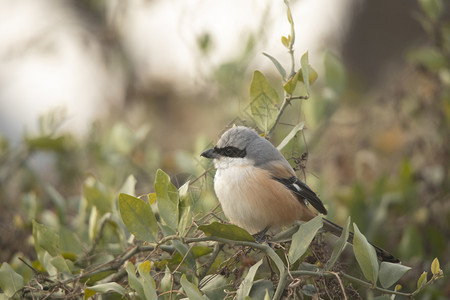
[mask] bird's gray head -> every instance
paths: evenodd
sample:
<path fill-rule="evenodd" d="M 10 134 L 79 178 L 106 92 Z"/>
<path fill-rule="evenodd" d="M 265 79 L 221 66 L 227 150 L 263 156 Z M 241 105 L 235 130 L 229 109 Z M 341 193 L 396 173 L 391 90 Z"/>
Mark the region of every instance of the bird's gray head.
<path fill-rule="evenodd" d="M 242 126 L 235 126 L 224 132 L 214 148 L 205 151 L 200 155 L 207 158 L 220 159 L 225 157 L 236 158 L 245 158 L 253 161 L 256 166 L 274 160 L 284 160 L 284 158 L 281 154 L 269 141 L 258 135 L 256 131 L 250 128 Z"/>
<path fill-rule="evenodd" d="M 241 126 L 234 126 L 228 130 L 222 135 L 217 144 L 215 148 L 222 149 L 226 149 L 227 147 L 232 148 L 236 148 L 240 150 L 245 150 L 252 141 L 261 137 L 252 129 L 247 127 Z"/>

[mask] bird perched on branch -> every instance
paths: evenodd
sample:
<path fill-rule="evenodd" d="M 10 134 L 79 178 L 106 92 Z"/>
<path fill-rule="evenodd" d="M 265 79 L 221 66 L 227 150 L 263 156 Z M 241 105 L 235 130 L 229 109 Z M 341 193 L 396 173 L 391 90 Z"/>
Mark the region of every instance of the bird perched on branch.
<path fill-rule="evenodd" d="M 309 205 L 313 206 L 318 212 L 326 215 L 327 211 L 322 202 L 318 197 L 306 184 L 296 177 L 294 170 L 280 152 L 267 140 L 256 133 L 253 129 L 242 126 L 234 126 L 223 134 L 214 148 L 204 151 L 201 156 L 214 160 L 214 164 L 217 169 L 214 180 L 214 189 L 225 214 L 231 222 L 254 234 L 276 229 L 293 224 L 297 221 L 308 221 L 315 217 L 316 213 L 310 209 Z M 344 229 L 323 217 L 324 229 L 339 237 Z M 379 260 L 390 262 L 400 262 L 388 252 L 374 245 Z M 354 235 L 350 234 L 348 241 L 351 243 Z"/>

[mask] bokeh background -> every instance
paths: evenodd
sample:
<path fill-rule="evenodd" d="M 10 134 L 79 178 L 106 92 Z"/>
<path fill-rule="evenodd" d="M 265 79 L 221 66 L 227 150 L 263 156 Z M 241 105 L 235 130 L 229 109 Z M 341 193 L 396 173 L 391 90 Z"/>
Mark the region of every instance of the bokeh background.
<path fill-rule="evenodd" d="M 198 154 L 218 138 L 223 130 L 232 123 L 252 125 L 247 109 L 250 83 L 254 69 L 262 70 L 282 95 L 281 80 L 272 64 L 262 53 L 269 53 L 287 67 L 291 61 L 279 38 L 290 33 L 283 1 L 194 0 L 112 1 L 0 0 L 0 261 L 11 261 L 19 256 L 35 256 L 30 239 L 32 218 L 51 225 L 63 223 L 73 227 L 72 218 L 77 212 L 86 179 L 94 177 L 111 190 L 118 190 L 130 173 L 137 178 L 137 194 L 152 192 L 155 171 L 160 167 L 179 182 L 202 174 L 204 164 Z M 299 0 L 290 2 L 296 30 L 297 66 L 303 53 L 308 51 L 311 64 L 319 76 L 307 101 L 293 103 L 284 116 L 271 142 L 277 145 L 295 124 L 305 120 L 306 130 L 291 142 L 284 154 L 300 169 L 299 173 L 328 206 L 331 219 L 342 224 L 349 214 L 369 239 L 392 252 L 406 264 L 421 270 L 428 268 L 433 258 L 438 257 L 445 273 L 450 272 L 450 44 L 449 5 L 440 1 Z M 450 296 L 450 283 L 445 280 L 429 289 L 427 296 L 436 298 Z M 409 272 L 411 282 L 421 274 Z"/>

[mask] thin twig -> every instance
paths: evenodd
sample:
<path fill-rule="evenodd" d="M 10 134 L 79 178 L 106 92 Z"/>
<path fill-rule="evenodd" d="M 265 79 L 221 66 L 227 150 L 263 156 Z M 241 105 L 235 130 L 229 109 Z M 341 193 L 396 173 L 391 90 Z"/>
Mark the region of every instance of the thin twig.
<path fill-rule="evenodd" d="M 338 273 L 340 274 L 345 278 L 358 284 L 367 288 L 378 291 L 384 293 L 393 294 L 407 297 L 411 297 L 414 295 L 411 293 L 407 293 L 399 292 L 394 290 L 390 290 L 382 288 L 375 286 L 374 288 L 373 284 L 352 276 L 348 274 L 342 272 Z M 301 276 L 336 276 L 331 272 L 326 271 L 324 272 L 316 272 L 303 270 L 299 270 L 297 271 L 291 271 L 290 273 L 294 275 Z"/>
<path fill-rule="evenodd" d="M 25 261 L 23 258 L 19 257 L 20 262 L 21 261 L 28 267 L 36 274 L 40 274 L 41 272 L 36 269 Z"/>
<path fill-rule="evenodd" d="M 222 238 L 213 236 L 208 237 L 190 238 L 183 239 L 187 244 L 191 243 L 207 241 L 215 241 L 220 242 L 231 245 L 247 246 L 253 248 L 257 249 L 263 252 L 272 259 L 276 265 L 280 273 L 279 278 L 280 278 L 277 286 L 276 291 L 272 299 L 276 300 L 280 299 L 284 291 L 286 285 L 286 281 L 287 277 L 286 267 L 280 258 L 270 246 L 266 244 L 260 244 L 255 242 L 243 241 L 236 241 Z"/>
<path fill-rule="evenodd" d="M 203 278 L 204 278 L 208 271 L 209 270 L 216 259 L 218 255 L 222 249 L 224 245 L 225 244 L 220 244 L 218 243 L 214 245 L 214 248 L 212 253 L 208 261 L 204 264 L 204 268 L 203 269 L 197 276 L 200 282 Z"/>
<path fill-rule="evenodd" d="M 338 281 L 340 286 L 345 300 L 347 300 L 348 299 L 346 293 L 345 294 L 345 289 L 343 285 L 342 281 L 338 274 L 335 272 L 328 271 L 325 273 L 328 273 L 333 274 Z"/>

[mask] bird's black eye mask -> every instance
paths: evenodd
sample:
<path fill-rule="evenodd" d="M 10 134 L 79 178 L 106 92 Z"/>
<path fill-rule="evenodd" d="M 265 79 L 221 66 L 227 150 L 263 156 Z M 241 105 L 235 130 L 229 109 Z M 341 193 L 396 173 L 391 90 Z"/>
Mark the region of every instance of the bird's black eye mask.
<path fill-rule="evenodd" d="M 222 156 L 238 158 L 242 158 L 246 156 L 246 150 L 244 149 L 242 150 L 232 146 L 226 146 L 228 147 L 219 148 L 215 147 L 213 151 Z"/>

